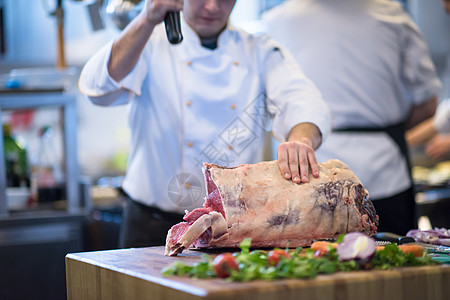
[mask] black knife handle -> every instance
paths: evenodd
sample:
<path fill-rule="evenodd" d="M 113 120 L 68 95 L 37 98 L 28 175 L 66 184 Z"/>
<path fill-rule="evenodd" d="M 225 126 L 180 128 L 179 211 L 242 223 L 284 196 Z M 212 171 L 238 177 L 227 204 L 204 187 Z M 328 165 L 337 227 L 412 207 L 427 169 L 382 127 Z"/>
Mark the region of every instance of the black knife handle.
<path fill-rule="evenodd" d="M 393 243 L 395 243 L 399 245 L 409 243 L 415 242 L 415 239 L 411 237 L 405 236 L 401 236 L 393 233 L 387 232 L 379 232 L 373 237 L 378 241 L 387 241 Z"/>
<path fill-rule="evenodd" d="M 183 40 L 183 35 L 182 37 L 180 18 L 180 13 L 179 11 L 177 12 L 167 12 L 164 19 L 167 37 L 170 43 L 174 44 L 178 44 L 179 43 Z"/>

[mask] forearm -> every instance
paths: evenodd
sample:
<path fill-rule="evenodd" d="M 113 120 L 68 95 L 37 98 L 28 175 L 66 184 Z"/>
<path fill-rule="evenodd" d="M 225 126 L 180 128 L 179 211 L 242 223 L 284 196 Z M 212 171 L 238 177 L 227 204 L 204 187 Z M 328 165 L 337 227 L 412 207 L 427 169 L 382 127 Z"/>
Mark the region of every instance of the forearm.
<path fill-rule="evenodd" d="M 128 73 L 130 73 L 136 64 L 147 42 L 153 31 L 155 24 L 148 22 L 145 18 L 144 14 L 141 13 L 130 23 L 120 36 L 114 43 L 112 47 L 110 59 L 108 65 L 108 71 L 110 75 L 114 80 L 119 81 L 123 79 Z"/>
<path fill-rule="evenodd" d="M 410 129 L 425 120 L 433 116 L 436 110 L 437 104 L 437 98 L 438 97 L 434 96 L 427 101 L 420 105 L 414 106 L 413 107 L 410 112 L 405 125 L 405 129 Z"/>
<path fill-rule="evenodd" d="M 317 149 L 320 145 L 322 141 L 322 136 L 320 131 L 317 126 L 311 123 L 300 123 L 295 126 L 290 132 L 288 139 L 288 142 L 299 142 L 304 143 L 308 145 L 314 149 Z"/>
<path fill-rule="evenodd" d="M 424 144 L 434 137 L 437 133 L 433 122 L 433 118 L 429 118 L 415 127 L 408 131 L 407 130 L 406 136 L 406 140 L 409 146 L 416 147 Z"/>

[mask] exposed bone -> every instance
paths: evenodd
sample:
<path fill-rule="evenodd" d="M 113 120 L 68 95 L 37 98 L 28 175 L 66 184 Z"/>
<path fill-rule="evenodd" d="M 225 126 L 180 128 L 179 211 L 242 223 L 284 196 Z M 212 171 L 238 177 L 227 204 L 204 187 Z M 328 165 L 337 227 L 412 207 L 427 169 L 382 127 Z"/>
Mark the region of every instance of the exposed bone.
<path fill-rule="evenodd" d="M 176 244 L 172 245 L 166 241 L 165 255 L 173 256 L 178 254 L 188 247 L 204 233 L 211 225 L 211 216 L 208 214 L 203 215 L 197 220 L 193 223 L 182 237 Z M 168 234 L 167 239 L 168 241 L 171 234 L 171 229 Z"/>

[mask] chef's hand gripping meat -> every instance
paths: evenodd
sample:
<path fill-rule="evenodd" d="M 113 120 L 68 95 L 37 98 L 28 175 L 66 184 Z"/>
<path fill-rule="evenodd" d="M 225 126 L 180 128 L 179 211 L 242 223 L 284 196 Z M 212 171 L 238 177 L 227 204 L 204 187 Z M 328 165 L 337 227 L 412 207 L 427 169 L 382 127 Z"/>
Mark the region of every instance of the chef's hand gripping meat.
<path fill-rule="evenodd" d="M 212 247 L 219 248 L 238 247 L 243 238 L 251 238 L 253 247 L 291 247 L 310 246 L 313 241 L 319 239 L 332 239 L 349 232 L 362 232 L 368 235 L 376 234 L 378 223 L 378 217 L 369 198 L 369 194 L 355 175 L 345 164 L 337 160 L 330 160 L 324 163 L 319 164 L 320 172 L 319 178 L 310 177 L 309 183 L 297 184 L 283 178 L 276 161 L 266 162 L 229 168 L 207 163 L 202 167 L 206 182 L 207 196 L 203 206 L 185 214 L 184 222 L 174 225 L 167 234 L 165 254 L 171 256 L 179 254 L 185 249 L 191 247 L 201 248 Z"/>

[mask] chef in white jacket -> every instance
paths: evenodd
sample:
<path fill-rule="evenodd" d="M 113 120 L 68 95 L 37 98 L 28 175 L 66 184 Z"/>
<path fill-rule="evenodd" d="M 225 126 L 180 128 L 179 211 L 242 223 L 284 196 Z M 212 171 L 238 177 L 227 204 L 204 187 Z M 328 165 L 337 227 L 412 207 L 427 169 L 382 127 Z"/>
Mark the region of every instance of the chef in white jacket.
<path fill-rule="evenodd" d="M 279 169 L 286 179 L 298 184 L 308 181 L 308 176 L 318 176 L 319 172 L 314 152 L 331 128 L 330 111 L 316 87 L 303 74 L 289 53 L 278 44 L 266 36 L 254 36 L 230 25 L 229 16 L 237 0 L 148 0 L 142 12 L 131 22 L 118 39 L 108 44 L 89 60 L 82 71 L 79 83 L 80 90 L 95 104 L 107 106 L 130 104 L 129 121 L 131 129 L 131 144 L 127 171 L 123 187 L 130 198 L 125 209 L 120 241 L 122 247 L 161 245 L 169 228 L 180 221 L 184 211 L 202 206 L 204 194 L 203 179 L 201 169 L 203 162 L 211 162 L 226 166 L 234 166 L 246 163 L 256 163 L 263 159 L 264 133 L 269 127 L 281 144 L 278 151 Z M 181 27 L 184 38 L 180 44 L 173 45 L 168 42 L 162 22 L 167 11 L 182 11 Z"/>
<path fill-rule="evenodd" d="M 413 188 L 408 162 L 407 146 L 404 137 L 404 131 L 433 115 L 441 85 L 419 30 L 398 2 L 385 0 L 289 0 L 264 15 L 268 32 L 290 50 L 304 72 L 318 87 L 331 109 L 333 116 L 333 132 L 316 153 L 319 161 L 337 157 L 347 164 L 361 180 L 368 192 L 380 217 L 380 230 L 405 234 L 409 229 L 417 227 L 414 210 L 415 206 Z"/>

